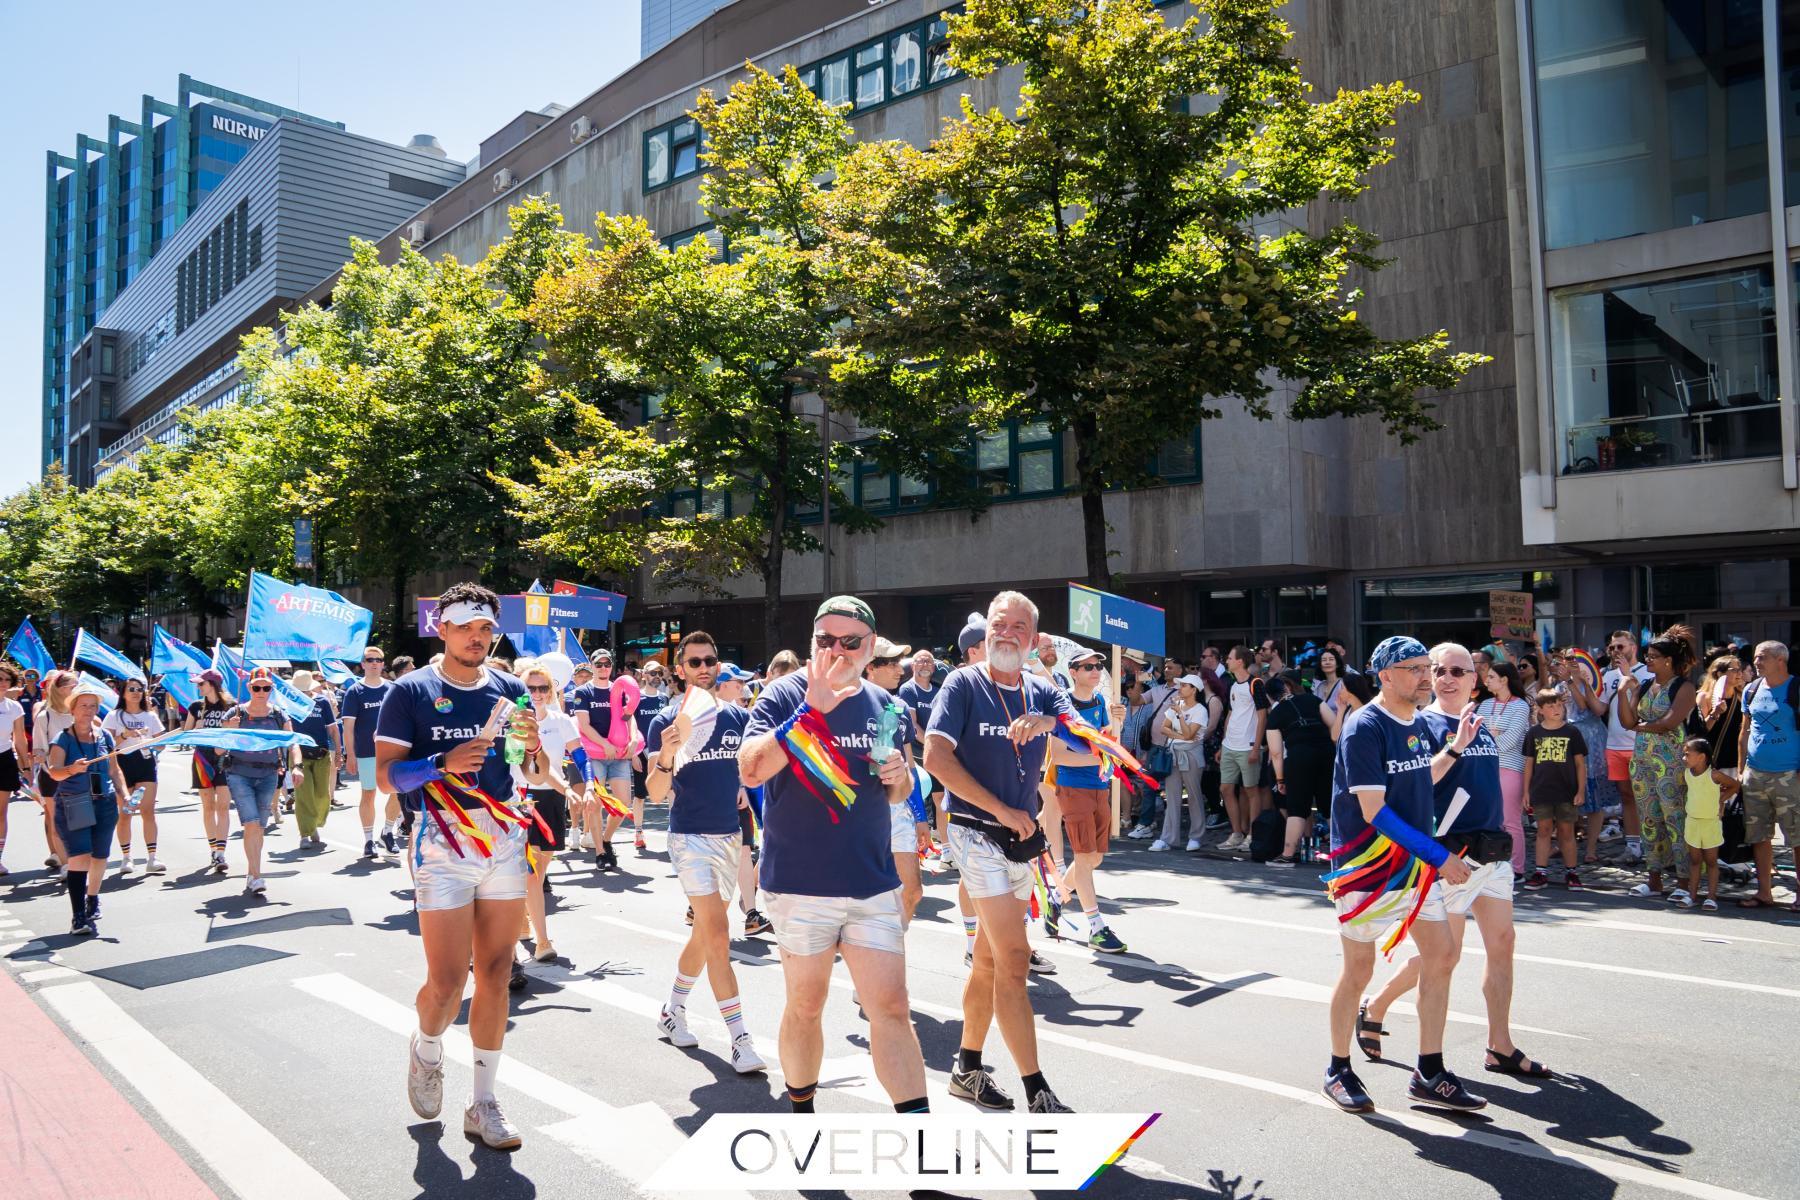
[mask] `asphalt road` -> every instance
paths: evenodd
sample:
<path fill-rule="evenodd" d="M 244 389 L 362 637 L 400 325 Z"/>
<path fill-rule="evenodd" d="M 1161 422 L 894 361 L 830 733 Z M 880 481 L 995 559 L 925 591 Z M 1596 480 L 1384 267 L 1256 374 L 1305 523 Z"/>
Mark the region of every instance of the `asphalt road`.
<path fill-rule="evenodd" d="M 1061 969 L 1032 983 L 1046 1077 L 1080 1111 L 1161 1112 L 1161 1119 L 1089 1193 L 1109 1197 L 1554 1197 L 1558 1198 L 1800 1196 L 1800 1144 L 1792 1121 L 1800 1084 L 1800 919 L 1786 912 L 1702 915 L 1623 897 L 1624 874 L 1602 869 L 1586 894 L 1553 889 L 1520 897 L 1515 1026 L 1520 1045 L 1561 1072 L 1546 1085 L 1482 1073 L 1485 1025 L 1476 935 L 1454 983 L 1448 1060 L 1491 1104 L 1479 1117 L 1452 1118 L 1407 1105 L 1402 1065 L 1361 1067 L 1381 1110 L 1371 1119 L 1339 1114 L 1317 1093 L 1338 942 L 1315 872 L 1119 844 L 1102 875 L 1110 922 L 1132 952 L 1106 959 L 1077 944 L 1033 938 Z M 34 806 L 16 801 L 0 894 L 0 953 L 8 973 L 217 1196 L 243 1199 L 445 1197 L 511 1200 L 643 1196 L 641 1182 L 711 1111 L 784 1112 L 781 1075 L 736 1076 L 704 981 L 689 1004 L 700 1047 L 683 1052 L 658 1040 L 653 1023 L 684 934 L 681 897 L 656 830 L 641 857 L 622 841 L 618 874 L 569 855 L 555 866 L 552 931 L 566 964 L 531 967 L 531 988 L 515 998 L 499 1088 L 526 1145 L 510 1156 L 471 1146 L 456 1127 L 417 1121 L 403 1095 L 404 1050 L 422 965 L 404 865 L 361 861 L 354 809 L 332 812 L 324 853 L 300 852 L 292 820 L 272 840 L 266 899 L 246 896 L 235 836 L 230 877 L 209 876 L 185 755 L 166 754 L 162 878 L 108 876 L 102 937 L 69 939 L 66 901 L 47 876 Z M 926 900 L 908 936 L 909 983 L 935 1107 L 958 1104 L 942 1093 L 959 1034 L 963 952 L 951 874 L 928 876 Z M 891 1111 L 869 1068 L 864 1024 L 841 966 L 826 1020 L 820 1111 Z M 0 1163 L 15 1155 L 76 1153 L 106 1131 L 70 1129 L 22 1147 L 35 1081 L 0 1025 L 0 1108 Z M 746 1021 L 773 1065 L 783 986 L 772 940 L 735 941 Z M 1390 1018 L 1392 1057 L 1409 1066 L 1415 1030 L 1409 1009 Z M 445 1115 L 467 1094 L 470 1074 L 452 1039 Z M 121 1195 L 169 1196 L 148 1159 Z M 996 1032 L 987 1055 L 1004 1087 L 1021 1092 Z"/>

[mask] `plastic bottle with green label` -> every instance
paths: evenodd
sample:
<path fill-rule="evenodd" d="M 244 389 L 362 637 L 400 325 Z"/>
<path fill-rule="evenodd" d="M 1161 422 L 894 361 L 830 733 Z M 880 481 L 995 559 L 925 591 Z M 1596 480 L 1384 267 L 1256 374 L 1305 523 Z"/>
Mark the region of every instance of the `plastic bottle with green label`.
<path fill-rule="evenodd" d="M 506 734 L 504 752 L 505 761 L 510 765 L 517 766 L 523 763 L 526 755 L 526 743 L 516 734 L 514 724 L 509 720 Z M 528 710 L 530 702 L 526 696 L 521 696 L 516 699 L 514 717 Z"/>

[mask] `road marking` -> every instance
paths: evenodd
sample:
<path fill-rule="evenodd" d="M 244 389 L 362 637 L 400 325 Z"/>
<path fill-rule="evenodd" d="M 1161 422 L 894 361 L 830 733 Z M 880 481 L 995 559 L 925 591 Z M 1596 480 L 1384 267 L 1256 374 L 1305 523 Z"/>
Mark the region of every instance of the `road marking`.
<path fill-rule="evenodd" d="M 191 1148 L 243 1200 L 346 1200 L 345 1195 L 172 1050 L 132 1018 L 92 982 L 83 982 L 42 990 L 43 1001 L 58 1012 L 73 1031 L 94 1048 Z"/>
<path fill-rule="evenodd" d="M 1800 990 L 1720 978 L 1687 975 L 1655 970 L 1514 952 L 1514 961 L 1572 968 L 1597 972 L 1680 982 L 1731 990 L 1745 991 L 1800 999 Z M 1327 926 L 1275 921 L 1184 909 L 1168 909 L 1168 914 L 1196 920 L 1207 920 L 1335 937 L 1336 930 Z M 1463 955 L 1485 955 L 1485 950 L 1479 946 L 1465 944 Z"/>
<path fill-rule="evenodd" d="M 540 1127 L 542 1131 L 595 1164 L 639 1185 L 685 1145 L 687 1139 L 662 1109 L 648 1102 L 618 1108 L 513 1058 L 506 1059 L 501 1076 L 506 1087 L 570 1115 L 570 1120 Z M 293 980 L 294 986 L 310 995 L 345 1008 L 398 1035 L 409 1036 L 418 1024 L 415 1010 L 341 974 L 331 973 Z M 472 1047 L 465 1029 L 454 1025 L 442 1036 L 446 1055 L 465 1068 L 471 1067 Z M 748 1199 L 745 1193 L 723 1193 Z"/>
<path fill-rule="evenodd" d="M 65 967 L 54 966 L 23 972 L 19 976 L 19 980 L 24 983 L 38 983 L 61 978 L 69 978 L 78 977 L 81 973 Z"/>

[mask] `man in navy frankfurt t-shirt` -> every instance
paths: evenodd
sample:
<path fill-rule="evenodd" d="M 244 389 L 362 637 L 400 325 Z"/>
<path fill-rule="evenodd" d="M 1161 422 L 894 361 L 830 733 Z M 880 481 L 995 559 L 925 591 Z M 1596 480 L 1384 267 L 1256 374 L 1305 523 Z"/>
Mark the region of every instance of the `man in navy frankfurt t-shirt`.
<path fill-rule="evenodd" d="M 925 1112 L 927 1105 L 922 1059 L 907 1000 L 899 881 L 890 852 L 890 803 L 903 803 L 911 788 L 903 755 L 888 755 L 878 768 L 870 756 L 890 694 L 861 677 L 875 651 L 875 616 L 869 605 L 851 595 L 828 598 L 814 615 L 812 651 L 805 668 L 782 677 L 764 689 L 751 714 L 738 764 L 745 787 L 763 786 L 764 841 L 759 883 L 782 955 L 787 994 L 780 1039 L 781 1060 L 792 1110 L 811 1113 L 823 1050 L 821 1017 L 835 954 L 842 954 L 870 1025 L 870 1051 L 898 1112 Z M 846 766 L 854 800 L 847 806 L 788 758 L 815 725 L 809 713 L 819 714 Z"/>
<path fill-rule="evenodd" d="M 1378 697 L 1347 718 L 1340 732 L 1331 810 L 1331 842 L 1335 865 L 1342 867 L 1380 836 L 1438 870 L 1444 883 L 1461 884 L 1471 872 L 1460 857 L 1452 856 L 1430 837 L 1434 826 L 1433 781 L 1446 773 L 1480 728 L 1471 708 L 1461 716 L 1453 740 L 1440 750 L 1416 706 L 1431 667 L 1425 646 L 1411 637 L 1389 637 L 1376 648 L 1370 664 L 1382 683 Z M 1373 902 L 1397 917 L 1420 905 L 1411 933 L 1421 963 L 1418 1002 L 1420 1057 L 1408 1091 L 1413 1101 L 1463 1111 L 1484 1107 L 1443 1064 L 1442 1040 L 1454 954 L 1439 883 L 1434 882 L 1422 899 L 1410 888 L 1386 894 Z M 1343 966 L 1330 1005 L 1331 1061 L 1321 1090 L 1345 1111 L 1366 1113 L 1374 1105 L 1350 1064 L 1348 1049 L 1359 1024 L 1359 1001 L 1373 973 L 1376 940 L 1384 933 L 1390 917 L 1353 922 L 1343 920 L 1370 901 L 1369 892 L 1349 891 L 1336 896 Z"/>
<path fill-rule="evenodd" d="M 377 793 L 375 737 L 381 705 L 392 685 L 382 676 L 386 658 L 380 647 L 371 645 L 365 649 L 361 663 L 363 677 L 351 684 L 344 694 L 341 715 L 347 727 L 350 752 L 355 759 L 361 796 L 359 813 L 365 834 L 365 857 L 374 858 L 375 806 Z M 400 853 L 395 831 L 400 818 L 400 805 L 397 797 L 390 797 L 381 836 L 384 850 L 391 856 Z"/>

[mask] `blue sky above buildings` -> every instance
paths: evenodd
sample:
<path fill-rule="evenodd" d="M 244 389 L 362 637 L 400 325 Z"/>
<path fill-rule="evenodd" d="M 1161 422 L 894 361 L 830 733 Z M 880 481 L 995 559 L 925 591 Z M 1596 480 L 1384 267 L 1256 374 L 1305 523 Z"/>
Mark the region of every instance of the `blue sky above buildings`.
<path fill-rule="evenodd" d="M 72 154 L 78 132 L 105 138 L 108 113 L 135 119 L 145 92 L 173 102 L 180 73 L 344 124 L 352 131 L 403 145 L 414 133 L 435 133 L 451 157 L 464 162 L 475 155 L 479 142 L 523 110 L 579 100 L 635 61 L 639 40 L 639 0 L 616 0 L 544 10 L 507 9 L 459 0 L 444 3 L 317 1 L 301 8 L 246 5 L 167 10 L 106 0 L 84 0 L 80 4 L 34 5 L 0 2 L 0 46 L 7 47 L 0 77 L 0 110 L 8 115 L 0 145 L 0 315 L 0 422 L 10 435 L 0 440 L 0 493 L 10 493 L 37 476 L 42 394 L 45 151 Z"/>

